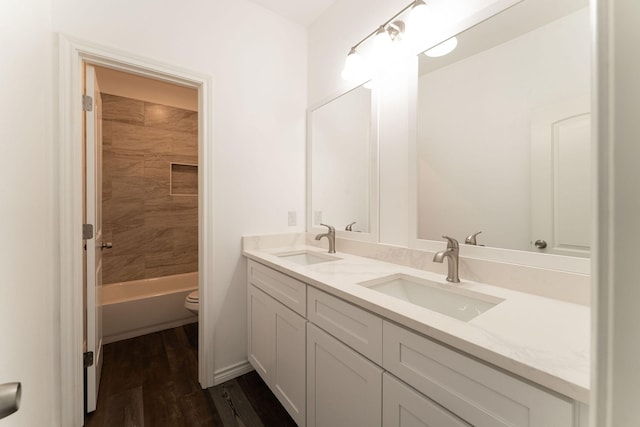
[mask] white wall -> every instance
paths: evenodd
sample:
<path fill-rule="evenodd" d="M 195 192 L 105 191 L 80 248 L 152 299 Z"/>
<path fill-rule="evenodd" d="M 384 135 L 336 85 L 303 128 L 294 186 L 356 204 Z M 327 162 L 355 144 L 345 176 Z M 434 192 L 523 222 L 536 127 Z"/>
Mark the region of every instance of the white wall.
<path fill-rule="evenodd" d="M 574 98 L 590 98 L 590 53 L 589 10 L 585 8 L 507 42 L 429 73 L 420 76 L 418 87 L 418 138 L 419 172 L 418 236 L 423 239 L 438 240 L 444 232 L 460 239 L 469 234 L 482 230 L 479 241 L 488 246 L 524 250 L 530 250 L 531 230 L 531 132 L 532 116 L 537 111 Z"/>
<path fill-rule="evenodd" d="M 245 263 L 240 253 L 240 235 L 303 230 L 302 220 L 297 227 L 287 227 L 287 211 L 297 211 L 299 219 L 304 218 L 304 176 L 306 85 L 306 30 L 246 0 L 177 2 L 164 0 L 86 2 L 82 0 L 53 0 L 53 29 L 85 40 L 213 76 L 214 178 L 214 213 L 213 284 L 219 315 L 216 326 L 216 371 L 246 360 L 246 278 Z"/>
<path fill-rule="evenodd" d="M 50 16 L 51 6 L 49 0 L 6 0 L 0 3 L 0 94 L 0 249 L 0 383 L 21 381 L 23 385 L 22 405 L 18 412 L 1 421 L 2 426 L 43 426 L 56 425 L 59 418 L 59 312 L 58 233 L 58 209 L 56 176 L 57 154 L 54 136 L 56 128 L 52 125 L 53 97 L 53 36 L 50 30 Z"/>

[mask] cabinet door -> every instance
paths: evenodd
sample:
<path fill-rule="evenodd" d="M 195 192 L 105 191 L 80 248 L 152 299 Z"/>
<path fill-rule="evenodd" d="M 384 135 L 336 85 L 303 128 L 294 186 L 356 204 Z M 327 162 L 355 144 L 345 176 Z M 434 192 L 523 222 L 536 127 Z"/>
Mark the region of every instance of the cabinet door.
<path fill-rule="evenodd" d="M 362 426 L 370 427 L 381 426 L 382 376 L 382 369 L 312 324 L 307 322 L 307 426 L 312 427 Z"/>
<path fill-rule="evenodd" d="M 306 351 L 306 320 L 254 286 L 249 284 L 248 291 L 248 358 L 250 363 L 259 374 L 297 424 L 301 426 L 305 425 L 306 407 L 305 381 Z"/>
<path fill-rule="evenodd" d="M 247 309 L 248 313 L 248 360 L 253 367 L 267 384 L 270 384 L 274 367 L 274 344 L 275 330 L 273 309 L 270 297 L 253 286 L 249 284 L 248 295 L 248 305 Z"/>
<path fill-rule="evenodd" d="M 383 376 L 383 427 L 468 427 L 471 426 L 448 411 L 386 372 Z"/>
<path fill-rule="evenodd" d="M 274 372 L 271 388 L 284 407 L 299 426 L 303 426 L 305 422 L 306 410 L 305 370 L 306 364 L 306 320 L 274 300 L 274 321 L 275 327 L 274 348 L 275 352 L 274 359 Z"/>

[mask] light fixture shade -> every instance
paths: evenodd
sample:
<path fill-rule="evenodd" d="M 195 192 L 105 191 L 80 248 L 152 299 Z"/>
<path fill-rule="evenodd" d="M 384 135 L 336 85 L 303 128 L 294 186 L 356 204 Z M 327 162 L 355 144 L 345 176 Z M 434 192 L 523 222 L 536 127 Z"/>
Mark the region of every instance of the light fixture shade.
<path fill-rule="evenodd" d="M 429 24 L 429 11 L 425 2 L 421 0 L 416 0 L 410 11 L 407 21 L 407 33 L 411 35 L 411 37 L 421 38 L 426 34 Z"/>
<path fill-rule="evenodd" d="M 342 79 L 352 82 L 357 82 L 366 78 L 366 68 L 364 62 L 362 58 L 355 49 L 351 49 L 351 50 L 347 56 L 344 67 L 342 71 Z"/>
<path fill-rule="evenodd" d="M 458 42 L 456 37 L 453 37 L 443 42 L 424 52 L 425 55 L 429 57 L 440 57 L 448 54 L 452 52 L 457 46 Z"/>
<path fill-rule="evenodd" d="M 381 67 L 389 58 L 393 47 L 392 44 L 392 40 L 389 34 L 382 25 L 378 30 L 374 37 L 372 45 L 371 59 L 373 67 L 376 68 Z"/>

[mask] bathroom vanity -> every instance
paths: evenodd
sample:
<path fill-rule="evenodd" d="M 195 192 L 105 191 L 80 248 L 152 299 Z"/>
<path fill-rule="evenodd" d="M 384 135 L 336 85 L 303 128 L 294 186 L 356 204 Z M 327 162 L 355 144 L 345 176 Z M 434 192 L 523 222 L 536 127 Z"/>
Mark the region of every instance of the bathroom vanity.
<path fill-rule="evenodd" d="M 328 254 L 317 247 L 305 246 L 268 248 L 245 246 L 243 253 L 248 259 L 248 360 L 300 426 L 528 426 L 537 427 L 562 426 L 583 427 L 587 425 L 589 389 L 589 311 L 588 307 L 464 280 L 458 285 L 447 284 L 440 275 L 346 253 Z"/>

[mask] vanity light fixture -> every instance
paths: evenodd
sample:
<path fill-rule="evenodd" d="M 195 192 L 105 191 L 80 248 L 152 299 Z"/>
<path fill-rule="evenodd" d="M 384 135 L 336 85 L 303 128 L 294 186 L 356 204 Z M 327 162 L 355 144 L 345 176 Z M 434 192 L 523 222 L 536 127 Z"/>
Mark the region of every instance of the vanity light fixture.
<path fill-rule="evenodd" d="M 352 47 L 348 53 L 342 73 L 342 78 L 349 81 L 358 82 L 365 80 L 371 76 L 372 68 L 378 68 L 388 61 L 399 49 L 397 45 L 399 44 L 405 31 L 405 25 L 404 21 L 395 19 L 411 8 L 407 21 L 410 25 L 406 28 L 412 34 L 420 34 L 419 30 L 424 27 L 428 17 L 427 15 L 428 11 L 426 3 L 422 0 L 414 0 L 398 12 L 388 20 L 366 36 Z M 374 35 L 371 58 L 366 62 L 357 51 L 358 47 Z"/>

